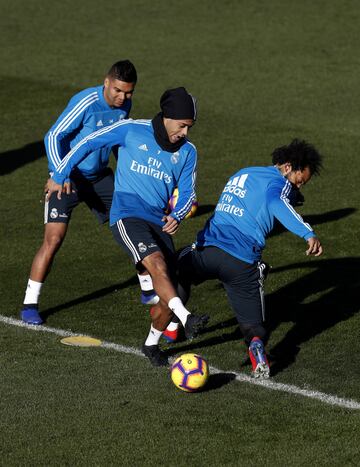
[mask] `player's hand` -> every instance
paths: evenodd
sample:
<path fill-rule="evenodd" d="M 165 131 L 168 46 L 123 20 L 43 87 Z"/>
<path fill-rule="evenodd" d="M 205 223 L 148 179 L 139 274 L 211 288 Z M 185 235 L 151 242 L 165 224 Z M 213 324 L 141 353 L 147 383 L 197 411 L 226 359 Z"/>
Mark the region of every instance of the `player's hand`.
<path fill-rule="evenodd" d="M 71 184 L 69 183 L 64 184 L 64 186 L 56 183 L 52 178 L 49 178 L 45 186 L 44 190 L 46 194 L 46 200 L 49 200 L 52 194 L 52 193 L 56 192 L 57 193 L 57 197 L 60 201 L 61 195 L 63 191 L 67 193 L 68 195 L 71 191 Z"/>
<path fill-rule="evenodd" d="M 71 182 L 70 181 L 63 183 L 63 189 L 62 191 L 68 195 L 73 192 L 75 191 L 72 188 Z"/>
<path fill-rule="evenodd" d="M 319 256 L 323 253 L 323 249 L 319 240 L 317 237 L 312 237 L 307 240 L 308 245 L 308 249 L 306 251 L 306 255 L 310 255 Z"/>
<path fill-rule="evenodd" d="M 166 224 L 162 227 L 162 231 L 167 233 L 171 235 L 174 235 L 178 229 L 179 228 L 179 224 L 178 221 L 169 215 L 163 217 L 162 220 Z"/>

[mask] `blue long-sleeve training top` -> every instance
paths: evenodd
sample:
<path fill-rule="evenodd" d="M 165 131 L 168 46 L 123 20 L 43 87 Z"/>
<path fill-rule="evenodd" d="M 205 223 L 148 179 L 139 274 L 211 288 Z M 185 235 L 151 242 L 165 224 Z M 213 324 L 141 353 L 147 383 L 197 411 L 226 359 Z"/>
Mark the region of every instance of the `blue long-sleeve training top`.
<path fill-rule="evenodd" d="M 115 190 L 110 215 L 110 225 L 114 224 L 120 219 L 128 217 L 135 217 L 144 219 L 159 225 L 164 225 L 162 219 L 167 210 L 168 201 L 175 187 L 179 189 L 179 197 L 175 209 L 171 212 L 171 216 L 180 222 L 191 209 L 192 203 L 196 198 L 195 187 L 196 180 L 197 154 L 196 148 L 190 141 L 186 140 L 179 150 L 173 153 L 164 150 L 157 144 L 151 120 L 133 120 L 129 119 L 117 122 L 111 126 L 92 133 L 77 144 L 58 165 L 52 177 L 55 182 L 62 184 L 69 176 L 73 168 L 87 159 L 88 155 L 102 148 L 109 148 L 119 145 L 117 166 L 115 174 Z"/>
<path fill-rule="evenodd" d="M 202 246 L 214 245 L 224 250 L 230 254 L 246 262 L 251 263 L 259 260 L 265 245 L 266 238 L 273 228 L 275 218 L 279 220 L 287 229 L 305 240 L 316 236 L 311 226 L 304 221 L 291 205 L 288 198 L 292 188 L 291 184 L 274 165 L 267 167 L 251 167 L 240 170 L 231 177 L 223 190 L 213 215 L 207 222 L 203 230 L 198 233 L 197 240 L 197 245 Z"/>
<path fill-rule="evenodd" d="M 86 89 L 78 93 L 71 98 L 67 106 L 45 136 L 44 140 L 48 159 L 49 173 L 55 172 L 68 152 L 79 142 L 88 135 L 101 128 L 106 127 L 120 120 L 128 118 L 131 108 L 131 99 L 126 99 L 122 107 L 116 108 L 110 107 L 106 101 L 103 94 L 103 85 Z M 88 179 L 95 179 L 102 170 L 108 165 L 111 148 L 106 147 L 97 149 L 85 160 L 76 168 Z"/>

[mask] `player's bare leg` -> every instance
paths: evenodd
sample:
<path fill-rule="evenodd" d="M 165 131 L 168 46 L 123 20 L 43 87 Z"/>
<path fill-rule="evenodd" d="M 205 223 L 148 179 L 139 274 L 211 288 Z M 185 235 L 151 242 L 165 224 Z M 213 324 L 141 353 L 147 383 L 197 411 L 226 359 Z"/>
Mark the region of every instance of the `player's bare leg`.
<path fill-rule="evenodd" d="M 163 255 L 161 252 L 157 251 L 144 258 L 142 262 L 144 267 L 148 270 L 153 280 L 154 287 L 163 303 L 167 304 L 169 308 L 180 320 L 185 330 L 185 334 L 187 338 L 192 338 L 196 336 L 199 330 L 205 326 L 208 320 L 208 316 L 196 316 L 191 314 L 185 307 L 170 279 L 167 266 Z"/>
<path fill-rule="evenodd" d="M 158 292 L 159 297 L 166 303 L 175 297 L 177 297 L 177 293 L 169 277 L 168 269 L 166 263 L 165 259 L 163 255 L 160 251 L 157 251 L 145 257 L 142 261 L 143 266 L 145 267 L 152 277 L 154 289 Z M 187 311 L 186 315 L 190 313 Z"/>
<path fill-rule="evenodd" d="M 166 304 L 161 299 L 157 306 L 151 308 L 151 314 L 152 322 L 148 336 L 142 348 L 143 353 L 150 361 L 153 366 L 164 366 L 168 365 L 168 359 L 166 353 L 160 350 L 159 345 L 159 341 L 163 331 L 165 330 L 173 315 L 173 314 Z"/>
<path fill-rule="evenodd" d="M 33 259 L 30 275 L 28 282 L 24 300 L 24 305 L 20 315 L 22 319 L 29 324 L 33 324 L 35 325 L 42 324 L 43 321 L 39 314 L 38 307 L 39 298 L 42 286 L 46 278 L 50 271 L 55 255 L 61 246 L 67 231 L 68 225 L 64 223 L 47 223 L 45 227 L 43 243 Z"/>
<path fill-rule="evenodd" d="M 51 268 L 52 263 L 57 252 L 61 246 L 66 235 L 68 225 L 64 223 L 47 223 L 45 226 L 44 238 L 43 243 L 35 256 L 31 267 L 30 278 L 31 280 L 39 282 L 44 282 Z"/>
<path fill-rule="evenodd" d="M 155 306 L 151 307 L 151 313 L 150 311 L 152 323 L 153 327 L 160 331 L 165 331 L 168 325 L 174 316 L 173 312 L 169 308 L 161 299 L 160 302 Z"/>

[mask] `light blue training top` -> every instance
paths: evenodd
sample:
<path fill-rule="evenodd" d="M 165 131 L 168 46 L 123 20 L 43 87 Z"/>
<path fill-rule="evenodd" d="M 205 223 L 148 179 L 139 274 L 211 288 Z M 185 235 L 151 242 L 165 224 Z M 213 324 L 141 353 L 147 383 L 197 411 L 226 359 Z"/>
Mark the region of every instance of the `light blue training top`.
<path fill-rule="evenodd" d="M 78 93 L 71 98 L 68 104 L 55 123 L 49 130 L 44 139 L 48 161 L 49 173 L 55 172 L 68 152 L 79 142 L 84 138 L 98 129 L 106 127 L 120 120 L 128 118 L 132 105 L 131 100 L 127 99 L 121 108 L 111 108 L 106 101 L 103 94 L 103 85 L 100 86 L 88 88 Z M 108 165 L 111 148 L 107 147 L 94 150 L 88 158 L 78 165 L 77 170 L 88 179 L 95 179 L 102 170 Z"/>
<path fill-rule="evenodd" d="M 178 187 L 179 196 L 175 209 L 171 212 L 171 216 L 180 222 L 190 210 L 196 197 L 195 189 L 197 161 L 197 152 L 195 147 L 188 139 L 178 150 L 173 153 L 163 150 L 156 141 L 151 120 L 134 120 L 130 119 L 120 121 L 106 128 L 101 129 L 91 134 L 78 143 L 67 155 L 57 167 L 52 177 L 55 182 L 61 184 L 68 178 L 73 168 L 86 161 L 89 156 L 96 151 L 119 145 L 117 166 L 115 174 L 115 190 L 110 215 L 110 225 L 114 224 L 120 219 L 128 217 L 135 217 L 144 219 L 159 225 L 163 225 L 162 217 L 167 213 L 168 201 L 175 188 Z"/>
<path fill-rule="evenodd" d="M 273 228 L 275 218 L 279 220 L 287 229 L 305 240 L 316 236 L 311 226 L 305 222 L 290 204 L 288 197 L 292 189 L 292 185 L 280 172 L 275 166 L 267 167 L 251 167 L 240 170 L 231 177 L 225 186 L 212 216 L 207 222 L 203 230 L 198 233 L 197 240 L 197 245 L 202 246 L 214 245 L 224 250 L 235 257 L 251 264 L 261 259 L 262 251 L 265 247 L 266 238 Z"/>

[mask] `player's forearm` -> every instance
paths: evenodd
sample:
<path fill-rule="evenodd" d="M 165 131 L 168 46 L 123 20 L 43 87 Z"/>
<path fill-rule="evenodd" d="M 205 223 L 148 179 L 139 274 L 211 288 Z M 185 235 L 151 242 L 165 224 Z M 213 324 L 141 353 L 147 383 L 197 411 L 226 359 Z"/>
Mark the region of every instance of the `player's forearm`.
<path fill-rule="evenodd" d="M 80 162 L 92 152 L 92 149 L 85 138 L 77 144 L 64 158 L 58 166 L 52 175 L 52 179 L 57 183 L 62 185 L 66 179 L 68 179 L 73 168 L 77 166 Z"/>
<path fill-rule="evenodd" d="M 190 212 L 193 203 L 196 199 L 196 192 L 195 192 L 197 172 L 196 170 L 197 166 L 197 160 L 195 155 L 194 159 L 185 166 L 183 170 L 182 174 L 178 182 L 179 199 L 178 199 L 175 210 L 171 213 L 173 217 L 180 221 Z"/>
<path fill-rule="evenodd" d="M 60 164 L 62 159 L 66 155 L 62 153 L 59 137 L 60 136 L 56 136 L 51 130 L 45 136 L 44 141 L 48 163 L 49 168 L 49 172 L 54 172 Z"/>
<path fill-rule="evenodd" d="M 185 218 L 186 216 L 191 210 L 193 203 L 196 199 L 196 195 L 195 191 L 187 192 L 189 193 L 184 193 L 184 196 L 181 196 L 181 193 L 179 189 L 180 196 L 178 202 L 174 211 L 172 211 L 171 216 L 175 218 L 179 222 Z"/>
<path fill-rule="evenodd" d="M 288 200 L 280 199 L 271 203 L 271 210 L 273 214 L 281 223 L 285 228 L 294 234 L 306 240 L 312 237 L 315 237 L 316 235 L 312 228 L 309 224 L 304 221 L 300 214 L 295 211 L 295 210 L 290 204 Z"/>

